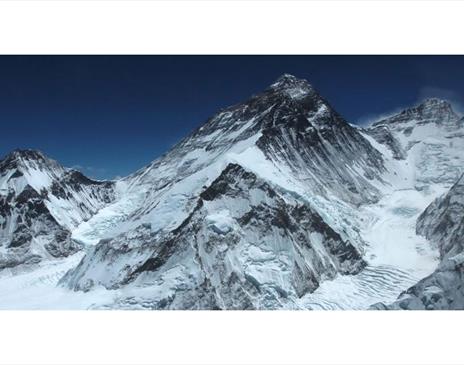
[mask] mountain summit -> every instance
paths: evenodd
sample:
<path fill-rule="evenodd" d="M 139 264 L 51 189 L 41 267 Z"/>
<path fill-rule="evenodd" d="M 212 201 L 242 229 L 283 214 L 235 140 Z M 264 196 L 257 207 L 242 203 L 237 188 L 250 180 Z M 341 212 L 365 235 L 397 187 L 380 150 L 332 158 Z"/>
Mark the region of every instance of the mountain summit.
<path fill-rule="evenodd" d="M 64 169 L 61 168 L 57 162 L 47 157 L 41 152 L 36 150 L 26 149 L 18 149 L 13 151 L 2 159 L 0 162 L 0 173 L 5 172 L 10 169 L 17 169 L 18 173 L 27 172 L 27 170 L 32 169 L 40 170 L 45 169 L 54 170 L 58 174 L 64 173 Z"/>
<path fill-rule="evenodd" d="M 44 161 L 47 159 L 43 153 L 37 150 L 29 149 L 17 149 L 13 151 L 10 154 L 4 158 L 5 160 L 10 159 L 20 159 L 35 160 Z"/>
<path fill-rule="evenodd" d="M 271 83 L 270 89 L 280 91 L 284 91 L 289 96 L 296 99 L 301 98 L 313 92 L 314 92 L 313 88 L 307 81 L 303 79 L 299 79 L 292 75 L 288 74 L 284 74 L 278 78 L 272 85 Z"/>

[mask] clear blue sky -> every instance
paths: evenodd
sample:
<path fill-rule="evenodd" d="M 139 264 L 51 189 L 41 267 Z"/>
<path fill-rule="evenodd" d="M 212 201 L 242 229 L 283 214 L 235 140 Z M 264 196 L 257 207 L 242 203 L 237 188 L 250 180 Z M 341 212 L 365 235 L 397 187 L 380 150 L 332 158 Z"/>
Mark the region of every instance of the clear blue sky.
<path fill-rule="evenodd" d="M 3 155 L 16 148 L 38 148 L 66 166 L 80 166 L 83 172 L 92 177 L 110 178 L 129 174 L 157 157 L 220 109 L 244 100 L 264 89 L 283 73 L 289 73 L 308 80 L 351 123 L 364 123 L 373 118 L 416 103 L 423 98 L 435 96 L 451 99 L 459 110 L 463 100 L 464 74 L 464 57 L 460 56 L 0 56 L 0 154 Z"/>

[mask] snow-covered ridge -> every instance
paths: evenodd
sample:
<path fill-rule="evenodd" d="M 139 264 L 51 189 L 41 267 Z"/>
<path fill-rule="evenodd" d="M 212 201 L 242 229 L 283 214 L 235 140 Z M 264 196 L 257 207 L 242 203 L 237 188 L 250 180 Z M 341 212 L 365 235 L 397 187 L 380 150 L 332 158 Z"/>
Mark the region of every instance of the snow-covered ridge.
<path fill-rule="evenodd" d="M 431 98 L 425 100 L 417 106 L 410 108 L 404 110 L 398 114 L 376 122 L 371 125 L 375 126 L 385 124 L 394 124 L 409 123 L 413 121 L 419 124 L 432 123 L 445 126 L 456 127 L 460 118 L 454 111 L 450 103 L 444 100 L 436 98 Z"/>

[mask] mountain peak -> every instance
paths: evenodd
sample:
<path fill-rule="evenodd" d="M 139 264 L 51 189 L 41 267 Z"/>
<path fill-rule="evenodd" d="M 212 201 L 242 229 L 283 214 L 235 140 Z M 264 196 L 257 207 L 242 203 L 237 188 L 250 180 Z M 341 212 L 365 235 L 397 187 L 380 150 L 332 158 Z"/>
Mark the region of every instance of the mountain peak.
<path fill-rule="evenodd" d="M 27 149 L 15 149 L 7 156 L 7 158 L 9 157 L 15 159 L 36 160 L 43 160 L 47 159 L 45 155 L 40 151 L 39 150 Z"/>
<path fill-rule="evenodd" d="M 14 168 L 18 168 L 23 170 L 32 167 L 41 169 L 46 166 L 46 168 L 51 169 L 60 169 L 61 167 L 57 162 L 49 158 L 39 150 L 27 149 L 15 149 L 3 158 L 3 160 L 0 160 L 0 170 L 10 169 Z"/>
<path fill-rule="evenodd" d="M 312 92 L 313 92 L 313 88 L 308 82 L 308 81 L 304 79 L 300 79 L 290 74 L 285 73 L 278 78 L 274 83 L 270 85 L 270 89 L 278 91 L 283 91 L 287 94 L 293 98 L 303 97 Z"/>
<path fill-rule="evenodd" d="M 417 107 L 418 110 L 430 110 L 430 109 L 446 111 L 454 113 L 454 112 L 451 105 L 448 101 L 442 99 L 436 98 L 428 98 L 424 100 Z"/>
<path fill-rule="evenodd" d="M 403 111 L 402 114 L 411 115 L 421 119 L 428 120 L 434 120 L 440 123 L 454 122 L 459 118 L 453 109 L 451 104 L 447 101 L 442 99 L 436 98 L 429 98 L 424 100 L 417 106 L 413 108 Z"/>
<path fill-rule="evenodd" d="M 439 125 L 444 125 L 450 128 L 455 128 L 459 117 L 454 111 L 449 101 L 437 98 L 427 98 L 417 105 L 413 107 L 404 110 L 398 114 L 392 116 L 374 123 L 373 126 L 388 124 L 407 123 L 411 121 L 416 121 L 423 123 L 427 123 L 431 122 L 436 123 Z"/>
<path fill-rule="evenodd" d="M 299 79 L 293 75 L 286 73 L 285 73 L 280 76 L 277 79 L 271 86 L 277 86 L 283 84 L 299 82 Z"/>
<path fill-rule="evenodd" d="M 276 80 L 272 85 L 271 83 L 271 88 L 277 89 L 278 88 L 288 88 L 300 86 L 304 85 L 310 88 L 311 88 L 311 86 L 308 82 L 307 80 L 298 78 L 293 75 L 286 73 L 284 73 L 278 78 Z"/>

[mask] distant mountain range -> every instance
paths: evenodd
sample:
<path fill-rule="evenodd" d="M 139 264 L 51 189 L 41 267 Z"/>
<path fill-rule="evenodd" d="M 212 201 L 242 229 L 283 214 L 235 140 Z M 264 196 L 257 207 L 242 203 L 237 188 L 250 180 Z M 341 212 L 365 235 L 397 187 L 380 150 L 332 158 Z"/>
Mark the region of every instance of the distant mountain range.
<path fill-rule="evenodd" d="M 350 125 L 307 81 L 285 74 L 261 93 L 244 102 L 221 111 L 151 164 L 127 177 L 114 181 L 95 181 L 74 170 L 65 168 L 38 151 L 15 150 L 0 161 L 0 308 L 203 309 L 464 309 L 464 182 L 464 119 L 455 113 L 448 101 L 432 99 L 365 127 Z"/>

